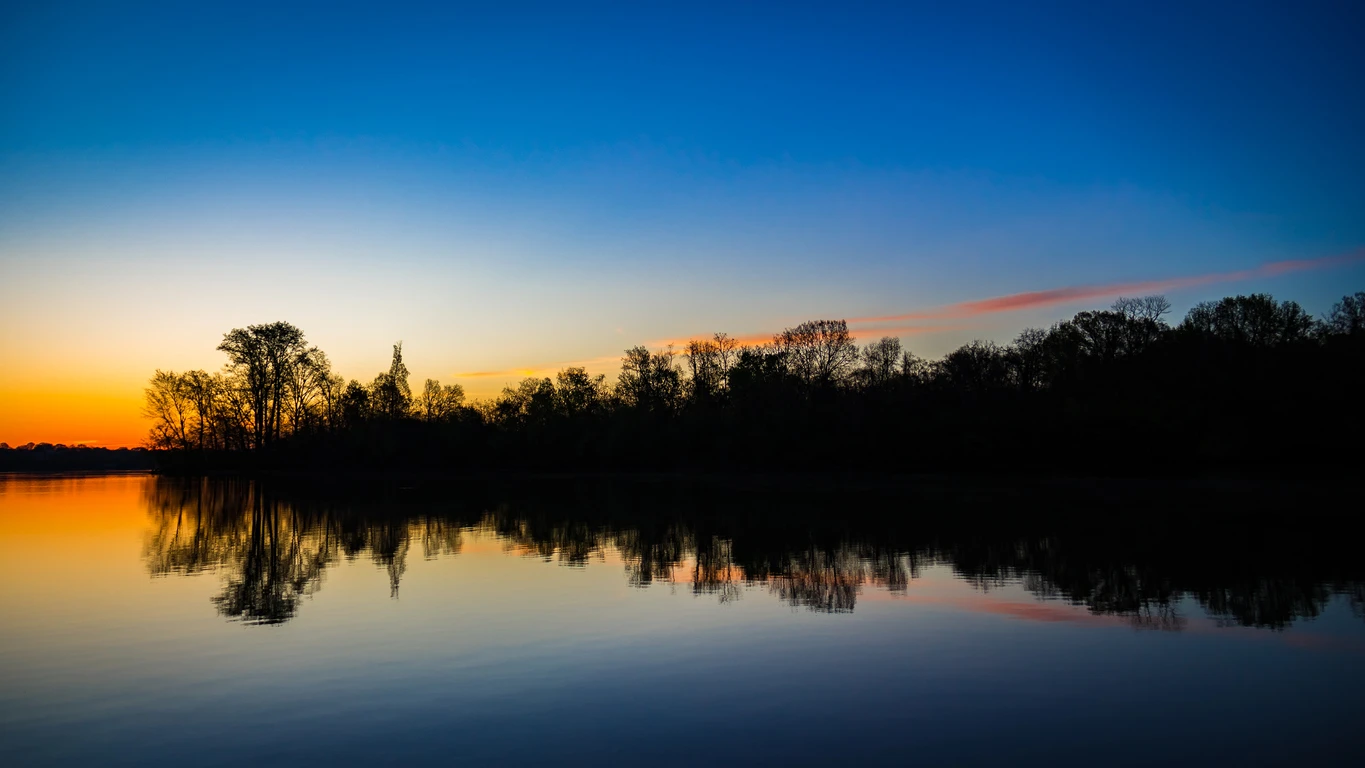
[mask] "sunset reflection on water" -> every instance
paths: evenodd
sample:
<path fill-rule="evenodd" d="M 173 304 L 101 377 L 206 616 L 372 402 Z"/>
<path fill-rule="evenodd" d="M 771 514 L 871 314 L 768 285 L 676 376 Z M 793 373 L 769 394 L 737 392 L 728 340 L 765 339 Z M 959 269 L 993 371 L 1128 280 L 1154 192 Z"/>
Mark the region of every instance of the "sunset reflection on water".
<path fill-rule="evenodd" d="M 1024 755 L 1078 762 L 1089 749 L 1118 748 L 1123 736 L 1100 726 L 1118 716 L 1161 728 L 1173 746 L 1172 763 L 1228 757 L 1254 764 L 1306 754 L 1328 764 L 1346 752 L 1365 670 L 1360 582 L 1328 562 L 1320 572 L 1224 573 L 1173 560 L 1119 562 L 1112 553 L 1079 550 L 1067 534 L 998 541 L 841 523 L 838 536 L 790 525 L 721 531 L 703 518 L 566 494 L 523 498 L 449 491 L 320 497 L 244 480 L 187 481 L 127 475 L 0 479 L 0 679 L 0 752 L 9 764 L 82 764 L 114 755 L 139 763 L 170 763 L 207 742 L 219 745 L 195 761 L 220 765 L 245 759 L 430 759 L 442 753 L 516 762 L 619 760 L 706 728 L 731 757 L 747 761 L 873 760 L 913 748 L 934 761 L 982 761 L 1005 739 Z M 1238 743 L 1249 720 L 1263 724 L 1256 738 Z M 793 725 L 813 735 L 803 744 L 787 738 Z M 375 743 L 379 732 L 404 734 L 397 743 Z M 1295 703 L 1294 718 L 1271 701 Z"/>

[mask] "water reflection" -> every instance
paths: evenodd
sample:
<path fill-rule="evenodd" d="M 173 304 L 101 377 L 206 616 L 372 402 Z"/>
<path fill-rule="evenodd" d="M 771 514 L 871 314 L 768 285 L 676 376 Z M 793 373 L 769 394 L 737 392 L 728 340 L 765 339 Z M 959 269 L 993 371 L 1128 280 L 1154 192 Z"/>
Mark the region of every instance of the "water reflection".
<path fill-rule="evenodd" d="M 152 523 L 144 554 L 152 576 L 216 572 L 224 584 L 212 602 L 224 617 L 254 624 L 281 624 L 296 615 L 304 599 L 321 589 L 330 565 L 365 557 L 388 574 L 391 596 L 397 599 L 409 557 L 456 556 L 469 532 L 497 535 L 508 552 L 577 567 L 619 557 L 630 585 L 673 584 L 726 603 L 763 589 L 793 607 L 828 613 L 852 612 L 868 587 L 902 595 L 927 566 L 944 564 L 983 593 L 1017 583 L 1040 600 L 1055 600 L 1086 607 L 1093 615 L 1119 617 L 1139 628 L 1180 630 L 1188 623 L 1180 608 L 1192 600 L 1220 624 L 1279 629 L 1319 615 L 1335 595 L 1346 595 L 1356 615 L 1365 619 L 1365 574 L 1342 537 L 1319 525 L 1259 523 L 1256 527 L 1209 519 L 1199 523 L 1137 525 L 1117 507 L 1093 514 L 1000 516 L 989 504 L 850 493 L 806 494 L 679 489 L 659 484 L 606 485 L 558 484 L 531 489 L 350 487 L 343 494 L 237 479 L 156 479 L 146 485 Z"/>

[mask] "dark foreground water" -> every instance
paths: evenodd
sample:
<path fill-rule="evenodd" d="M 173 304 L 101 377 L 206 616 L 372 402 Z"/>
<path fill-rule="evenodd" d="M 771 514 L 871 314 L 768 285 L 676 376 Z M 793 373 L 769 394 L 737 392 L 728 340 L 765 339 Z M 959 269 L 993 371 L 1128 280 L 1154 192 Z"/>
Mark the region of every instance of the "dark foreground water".
<path fill-rule="evenodd" d="M 0 765 L 268 765 L 428 763 L 837 764 L 1361 764 L 1365 724 L 1365 592 L 1358 542 L 1333 514 L 1281 506 L 1221 515 L 1217 496 L 1181 508 L 1149 498 L 1072 502 L 1034 492 L 977 494 L 963 487 L 906 495 L 645 483 L 540 483 L 528 488 L 472 490 L 468 481 L 415 487 L 290 489 L 241 481 L 180 481 L 141 476 L 0 479 Z"/>

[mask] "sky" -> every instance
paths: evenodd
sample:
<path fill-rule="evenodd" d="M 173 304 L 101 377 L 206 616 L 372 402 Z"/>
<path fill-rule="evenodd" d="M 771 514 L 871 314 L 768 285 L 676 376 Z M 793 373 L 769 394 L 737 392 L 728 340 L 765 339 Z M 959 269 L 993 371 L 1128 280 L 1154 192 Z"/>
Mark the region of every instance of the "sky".
<path fill-rule="evenodd" d="M 863 341 L 893 334 L 930 359 L 977 337 L 1000 342 L 1126 294 L 1165 292 L 1179 317 L 1197 301 L 1264 290 L 1321 315 L 1344 294 L 1365 289 L 1365 74 L 1365 7 L 1358 3 L 701 3 L 593 4 L 119 3 L 4 2 L 0 19 L 0 441 L 138 445 L 149 427 L 139 414 L 143 386 L 155 369 L 220 369 L 219 340 L 231 328 L 283 319 L 300 327 L 346 377 L 367 381 L 386 367 L 398 340 L 416 382 L 435 377 L 483 398 L 524 377 L 578 364 L 611 376 L 625 347 L 664 344 L 718 331 L 755 340 L 810 318 L 845 318 Z"/>

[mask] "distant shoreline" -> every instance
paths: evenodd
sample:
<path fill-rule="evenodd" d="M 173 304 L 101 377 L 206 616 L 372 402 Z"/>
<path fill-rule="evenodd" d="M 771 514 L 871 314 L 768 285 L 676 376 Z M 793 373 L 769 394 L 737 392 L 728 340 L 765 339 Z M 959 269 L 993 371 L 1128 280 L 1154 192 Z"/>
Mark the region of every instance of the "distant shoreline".
<path fill-rule="evenodd" d="M 305 486 L 322 482 L 333 488 L 383 487 L 416 492 L 462 480 L 499 485 L 506 483 L 673 484 L 751 492 L 832 491 L 837 490 L 984 494 L 1041 491 L 1109 497 L 1179 491 L 1237 495 L 1260 491 L 1308 491 L 1313 496 L 1331 497 L 1361 491 L 1361 482 L 1344 468 L 1284 468 L 1275 472 L 1260 469 L 1152 472 L 1120 474 L 1053 473 L 1022 471 L 958 470 L 899 472 L 699 470 L 645 471 L 563 471 L 394 469 L 376 470 L 211 470 L 203 472 L 169 472 L 153 467 L 112 468 L 92 467 L 38 467 L 18 469 L 0 466 L 0 477 L 84 477 L 144 475 L 172 479 L 237 479 L 266 481 Z"/>

